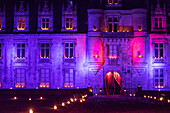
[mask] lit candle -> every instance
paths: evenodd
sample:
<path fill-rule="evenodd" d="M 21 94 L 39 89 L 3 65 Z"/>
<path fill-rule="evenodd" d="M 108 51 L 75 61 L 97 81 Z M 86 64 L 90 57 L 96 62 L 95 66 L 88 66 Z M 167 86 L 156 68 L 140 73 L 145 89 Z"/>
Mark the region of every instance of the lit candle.
<path fill-rule="evenodd" d="M 43 98 L 44 97 L 40 97 L 41 101 Z"/>
<path fill-rule="evenodd" d="M 29 113 L 33 113 L 33 110 L 31 109 L 30 108 Z"/>
<path fill-rule="evenodd" d="M 65 104 L 66 103 L 62 102 L 62 106 L 65 106 Z"/>
<path fill-rule="evenodd" d="M 81 103 L 84 101 L 80 100 Z"/>
<path fill-rule="evenodd" d="M 54 110 L 58 109 L 57 108 L 56 104 L 55 106 L 54 104 Z"/>
<path fill-rule="evenodd" d="M 71 100 L 70 98 L 71 102 L 75 101 L 71 98 Z"/>
<path fill-rule="evenodd" d="M 160 97 L 160 101 L 164 100 L 163 99 L 163 97 Z"/>
<path fill-rule="evenodd" d="M 67 101 L 67 104 L 70 104 L 70 101 Z"/>

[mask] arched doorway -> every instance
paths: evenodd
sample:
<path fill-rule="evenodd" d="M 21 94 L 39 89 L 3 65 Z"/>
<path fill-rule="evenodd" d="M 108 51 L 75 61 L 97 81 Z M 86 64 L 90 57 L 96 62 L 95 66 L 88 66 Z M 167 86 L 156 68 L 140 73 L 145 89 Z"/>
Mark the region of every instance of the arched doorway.
<path fill-rule="evenodd" d="M 105 75 L 104 82 L 104 89 L 106 94 L 109 95 L 120 94 L 122 89 L 121 82 L 121 77 L 119 73 L 115 71 L 110 71 Z"/>

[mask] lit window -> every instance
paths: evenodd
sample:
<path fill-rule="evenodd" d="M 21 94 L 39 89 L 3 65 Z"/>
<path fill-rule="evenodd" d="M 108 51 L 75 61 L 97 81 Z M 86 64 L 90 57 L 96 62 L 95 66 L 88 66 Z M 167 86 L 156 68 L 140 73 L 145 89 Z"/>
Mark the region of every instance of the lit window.
<path fill-rule="evenodd" d="M 72 43 L 65 43 L 65 49 L 64 54 L 64 58 L 74 58 L 74 44 Z"/>
<path fill-rule="evenodd" d="M 138 26 L 138 31 L 142 31 L 142 26 Z"/>
<path fill-rule="evenodd" d="M 163 23 L 162 18 L 155 18 L 155 28 L 157 29 L 161 29 L 163 24 L 161 23 Z"/>
<path fill-rule="evenodd" d="M 2 30 L 2 21 L 0 17 L 0 30 Z"/>
<path fill-rule="evenodd" d="M 109 45 L 109 51 L 108 49 L 109 54 L 109 58 L 113 59 L 111 58 L 117 58 L 117 46 L 115 45 Z"/>
<path fill-rule="evenodd" d="M 42 18 L 41 23 L 41 29 L 44 30 L 49 30 L 50 26 L 49 25 L 49 18 Z"/>
<path fill-rule="evenodd" d="M 18 21 L 18 25 L 17 29 L 20 30 L 25 30 L 25 18 L 19 18 Z"/>
<path fill-rule="evenodd" d="M 73 28 L 73 18 L 66 18 L 65 23 L 65 28 L 68 30 L 72 30 Z"/>
<path fill-rule="evenodd" d="M 44 69 L 46 68 L 40 70 L 42 71 L 39 73 L 41 73 L 40 82 L 40 87 L 49 87 L 50 80 L 49 76 L 50 78 L 50 69 Z"/>
<path fill-rule="evenodd" d="M 21 68 L 22 69 L 16 69 L 16 73 L 15 86 L 16 88 L 20 87 L 18 88 L 22 87 L 21 88 L 25 87 L 25 78 L 26 80 L 25 75 L 25 69 Z"/>
<path fill-rule="evenodd" d="M 67 88 L 72 87 L 74 86 L 74 69 L 65 69 L 64 83 L 64 87 L 69 87 Z"/>
<path fill-rule="evenodd" d="M 93 26 L 93 31 L 97 31 L 97 30 L 96 26 Z"/>
<path fill-rule="evenodd" d="M 108 28 L 109 26 L 108 31 L 111 32 L 117 32 L 118 22 L 118 18 L 116 17 L 109 17 L 108 20 Z"/>
<path fill-rule="evenodd" d="M 155 88 L 164 88 L 164 69 L 155 69 L 154 72 L 154 84 Z"/>
<path fill-rule="evenodd" d="M 108 0 L 108 4 L 113 4 L 113 0 Z"/>
<path fill-rule="evenodd" d="M 17 57 L 15 58 L 25 58 L 25 44 L 23 43 L 18 43 L 17 46 Z"/>
<path fill-rule="evenodd" d="M 119 0 L 114 0 L 114 4 L 118 4 Z"/>
<path fill-rule="evenodd" d="M 40 58 L 49 58 L 49 56 L 50 44 L 48 43 L 41 43 L 40 50 Z"/>
<path fill-rule="evenodd" d="M 0 58 L 2 58 L 2 44 L 0 44 Z"/>
<path fill-rule="evenodd" d="M 164 50 L 163 43 L 155 43 L 155 58 L 164 58 L 164 53 L 163 55 Z"/>

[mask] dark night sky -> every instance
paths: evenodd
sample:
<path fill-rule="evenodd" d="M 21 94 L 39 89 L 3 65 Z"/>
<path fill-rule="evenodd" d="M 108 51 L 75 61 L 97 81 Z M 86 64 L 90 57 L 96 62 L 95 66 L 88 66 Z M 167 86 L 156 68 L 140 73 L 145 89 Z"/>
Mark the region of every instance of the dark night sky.
<path fill-rule="evenodd" d="M 104 8 L 105 4 L 104 0 L 72 0 L 75 1 L 77 4 L 78 28 L 78 32 L 83 32 L 83 33 L 87 32 L 87 17 L 88 19 L 87 13 L 87 9 L 92 8 Z M 4 3 L 6 7 L 6 25 L 7 33 L 12 33 L 13 31 L 13 26 L 14 18 L 13 20 L 14 12 L 14 4 L 15 4 L 20 0 L 0 0 L 0 7 L 2 7 Z M 29 2 L 29 6 L 30 10 L 29 9 L 30 19 L 30 29 L 29 27 L 30 32 L 28 33 L 36 33 L 37 29 L 38 21 L 38 5 L 42 0 L 25 0 L 23 1 Z M 57 33 L 61 31 L 61 22 L 62 16 L 61 18 L 62 12 L 62 5 L 65 0 L 47 0 L 53 3 L 53 11 L 54 9 L 53 15 L 54 33 Z M 156 0 L 123 0 L 122 3 L 122 8 L 120 8 L 120 10 L 123 9 L 142 8 L 150 8 L 151 1 L 152 2 L 158 1 Z M 163 0 L 167 3 L 165 4 L 170 4 L 170 0 Z M 100 4 L 101 2 L 99 1 L 102 1 L 102 4 Z M 169 7 L 170 5 L 166 5 Z"/>

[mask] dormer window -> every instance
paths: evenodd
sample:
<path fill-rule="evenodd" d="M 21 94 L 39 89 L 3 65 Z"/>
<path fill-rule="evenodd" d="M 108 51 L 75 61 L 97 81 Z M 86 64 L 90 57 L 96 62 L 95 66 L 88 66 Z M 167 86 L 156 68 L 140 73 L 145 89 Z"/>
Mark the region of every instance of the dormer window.
<path fill-rule="evenodd" d="M 66 30 L 72 30 L 73 28 L 73 18 L 66 18 L 65 26 Z"/>
<path fill-rule="evenodd" d="M 17 29 L 20 30 L 25 30 L 25 18 L 19 18 L 18 20 L 18 24 Z"/>
<path fill-rule="evenodd" d="M 119 1 L 118 0 L 114 0 L 114 4 L 118 4 Z"/>
<path fill-rule="evenodd" d="M 49 18 L 42 18 L 41 27 L 42 30 L 49 30 Z"/>
<path fill-rule="evenodd" d="M 161 29 L 163 24 L 162 23 L 162 18 L 155 18 L 155 28 L 157 29 Z"/>
<path fill-rule="evenodd" d="M 108 0 L 108 4 L 113 4 L 113 0 Z"/>

